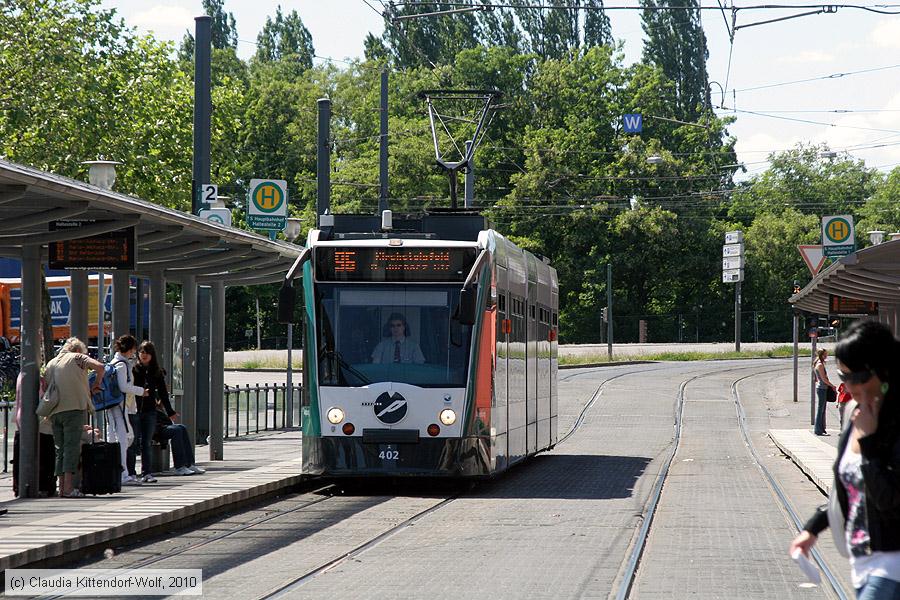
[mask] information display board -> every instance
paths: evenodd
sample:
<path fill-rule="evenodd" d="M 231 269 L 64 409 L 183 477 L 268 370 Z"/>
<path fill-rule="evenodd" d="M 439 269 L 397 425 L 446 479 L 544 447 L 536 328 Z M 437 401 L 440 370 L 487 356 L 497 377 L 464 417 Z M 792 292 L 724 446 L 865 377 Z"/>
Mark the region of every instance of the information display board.
<path fill-rule="evenodd" d="M 135 227 L 127 228 L 93 236 L 57 242 L 49 244 L 49 268 L 54 269 L 126 270 L 134 270 L 136 257 Z M 51 231 L 76 228 L 95 223 L 94 220 L 51 221 L 50 226 Z"/>
<path fill-rule="evenodd" d="M 322 281 L 430 282 L 443 282 L 464 281 L 474 263 L 475 248 L 422 248 L 348 247 L 340 248 L 320 247 L 315 249 L 316 279 Z"/>
<path fill-rule="evenodd" d="M 850 298 L 829 294 L 829 314 L 839 316 L 874 315 L 878 314 L 878 303 L 852 298 Z"/>

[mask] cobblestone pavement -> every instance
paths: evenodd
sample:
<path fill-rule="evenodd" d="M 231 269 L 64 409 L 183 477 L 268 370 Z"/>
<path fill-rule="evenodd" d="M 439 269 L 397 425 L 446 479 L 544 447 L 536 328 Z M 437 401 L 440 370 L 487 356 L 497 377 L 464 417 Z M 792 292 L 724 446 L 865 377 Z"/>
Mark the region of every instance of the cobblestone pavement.
<path fill-rule="evenodd" d="M 824 497 L 796 467 L 783 459 L 764 435 L 771 423 L 802 425 L 806 405 L 784 405 L 790 391 L 790 361 L 748 360 L 707 363 L 664 363 L 560 371 L 560 436 L 567 432 L 603 382 L 609 381 L 575 433 L 554 450 L 534 458 L 493 481 L 482 484 L 383 541 L 291 591 L 289 598 L 613 598 L 653 484 L 671 448 L 676 395 L 682 380 L 703 376 L 687 386 L 684 434 L 631 598 L 722 598 L 825 597 L 822 590 L 800 588 L 804 578 L 785 554 L 792 530 L 740 438 L 729 385 L 736 378 L 753 374 L 740 387 L 754 442 L 804 518 Z M 379 535 L 453 494 L 428 483 L 425 487 L 353 493 L 279 516 L 265 525 L 154 565 L 158 568 L 203 568 L 205 597 L 258 598 Z M 222 530 L 228 523 L 220 522 L 116 556 L 120 566 L 134 561 L 128 554 L 151 555 Z M 253 515 L 278 513 L 302 502 L 305 497 L 292 497 L 252 511 Z M 846 571 L 846 564 L 823 548 L 830 563 Z M 238 524 L 250 517 L 235 515 L 230 521 Z"/>

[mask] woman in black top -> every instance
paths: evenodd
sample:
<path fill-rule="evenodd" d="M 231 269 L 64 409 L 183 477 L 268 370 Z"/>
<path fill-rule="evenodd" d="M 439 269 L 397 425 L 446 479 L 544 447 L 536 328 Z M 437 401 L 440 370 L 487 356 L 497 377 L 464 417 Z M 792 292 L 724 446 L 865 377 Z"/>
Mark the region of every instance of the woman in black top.
<path fill-rule="evenodd" d="M 875 321 L 855 322 L 837 344 L 838 374 L 853 396 L 847 408 L 850 416 L 840 437 L 834 471 L 835 478 L 827 504 L 819 508 L 791 544 L 790 551 L 807 554 L 821 532 L 830 526 L 839 552 L 850 560 L 852 581 L 859 600 L 900 599 L 900 359 L 900 345 L 886 326 Z"/>
<path fill-rule="evenodd" d="M 175 473 L 181 475 L 203 474 L 206 470 L 194 464 L 194 452 L 185 425 L 175 424 L 171 420 L 178 417 L 178 413 L 171 406 L 165 379 L 165 372 L 160 368 L 154 345 L 147 340 L 140 345 L 138 356 L 140 362 L 134 369 L 134 378 L 136 385 L 141 385 L 150 391 L 146 397 L 138 399 L 138 408 L 141 422 L 143 451 L 146 459 L 142 459 L 142 472 L 150 474 L 150 444 L 154 436 L 171 441 Z M 169 419 L 167 424 L 159 424 L 158 411 L 165 412 Z"/>

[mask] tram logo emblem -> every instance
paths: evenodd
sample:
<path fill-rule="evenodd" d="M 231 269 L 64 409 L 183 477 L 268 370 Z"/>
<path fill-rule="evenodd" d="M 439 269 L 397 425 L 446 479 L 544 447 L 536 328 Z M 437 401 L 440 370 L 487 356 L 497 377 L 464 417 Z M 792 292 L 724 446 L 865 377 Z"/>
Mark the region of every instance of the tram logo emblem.
<path fill-rule="evenodd" d="M 407 401 L 403 396 L 398 393 L 389 394 L 385 392 L 378 396 L 374 403 L 373 408 L 376 417 L 382 422 L 386 424 L 393 424 L 398 422 L 406 416 L 408 405 Z"/>

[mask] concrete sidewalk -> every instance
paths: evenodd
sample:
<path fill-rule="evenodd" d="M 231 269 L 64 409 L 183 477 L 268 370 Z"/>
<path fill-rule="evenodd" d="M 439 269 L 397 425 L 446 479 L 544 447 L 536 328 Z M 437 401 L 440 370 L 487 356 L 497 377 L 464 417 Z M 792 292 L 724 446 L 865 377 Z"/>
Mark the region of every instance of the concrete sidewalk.
<path fill-rule="evenodd" d="M 7 514 L 0 517 L 0 571 L 64 557 L 101 544 L 115 544 L 117 540 L 189 519 L 210 515 L 229 506 L 282 490 L 300 483 L 300 431 L 294 430 L 228 440 L 225 444 L 225 460 L 216 462 L 201 461 L 207 447 L 197 447 L 198 464 L 207 469 L 207 474 L 190 476 L 160 475 L 157 483 L 123 487 L 119 494 L 73 499 L 53 498 L 41 499 L 13 499 L 11 478 L 0 479 L 0 509 L 7 509 Z"/>

